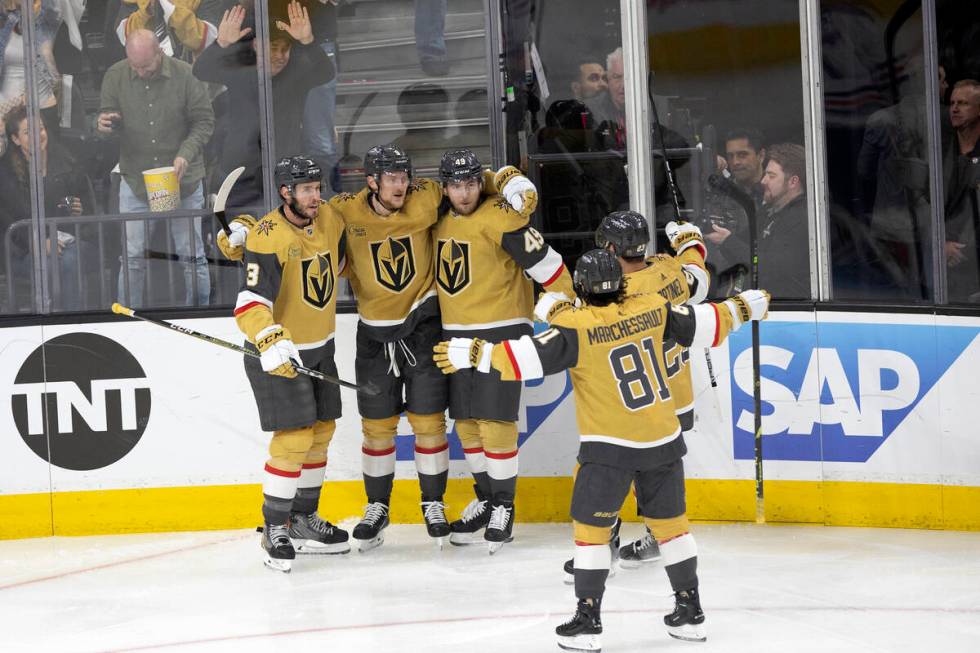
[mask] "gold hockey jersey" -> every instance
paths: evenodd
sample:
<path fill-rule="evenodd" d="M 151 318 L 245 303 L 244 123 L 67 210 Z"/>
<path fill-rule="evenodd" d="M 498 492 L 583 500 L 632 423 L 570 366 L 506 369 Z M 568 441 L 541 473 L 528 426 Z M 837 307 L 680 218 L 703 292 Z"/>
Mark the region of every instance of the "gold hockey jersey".
<path fill-rule="evenodd" d="M 386 342 L 401 338 L 408 334 L 421 319 L 438 314 L 434 283 L 430 229 L 437 219 L 439 206 L 443 197 L 441 187 L 433 180 L 416 178 L 410 185 L 403 207 L 389 216 L 380 216 L 369 205 L 370 189 L 366 187 L 356 194 L 342 193 L 330 199 L 329 204 L 341 214 L 346 228 L 348 273 L 357 304 L 361 322 L 375 340 Z"/>
<path fill-rule="evenodd" d="M 674 305 L 684 304 L 691 300 L 691 287 L 707 290 L 709 277 L 700 249 L 692 247 L 677 256 L 660 254 L 647 258 L 647 268 L 625 275 L 627 293 L 631 295 L 647 293 L 658 294 Z M 664 372 L 668 378 L 675 404 L 675 409 L 684 431 L 693 428 L 694 395 L 691 374 L 689 349 L 667 340 L 664 354 L 666 362 Z"/>
<path fill-rule="evenodd" d="M 450 209 L 443 214 L 433 230 L 433 241 L 435 254 L 435 277 L 444 331 L 477 332 L 521 325 L 531 328 L 534 297 L 532 279 L 546 288 L 573 296 L 571 279 L 559 254 L 547 245 L 539 232 L 529 225 L 528 218 L 517 212 L 499 194 L 484 197 L 479 207 L 469 216 L 460 216 Z"/>
<path fill-rule="evenodd" d="M 327 204 L 321 204 L 317 218 L 307 227 L 298 227 L 289 222 L 280 208 L 265 215 L 250 229 L 244 252 L 245 275 L 234 311 L 236 323 L 252 344 L 256 334 L 264 328 L 277 323 L 287 328 L 298 350 L 316 350 L 328 343 L 334 336 L 336 321 L 336 289 L 344 258 L 344 226 L 339 214 Z"/>
<path fill-rule="evenodd" d="M 682 346 L 702 346 L 721 343 L 731 330 L 733 319 L 727 306 L 712 304 L 694 306 L 673 306 L 657 294 L 627 296 L 622 303 L 600 307 L 564 308 L 553 315 L 550 329 L 536 336 L 504 341 L 493 347 L 491 362 L 505 380 L 531 379 L 569 369 L 574 389 L 577 419 L 581 442 L 579 457 L 580 462 L 597 462 L 628 469 L 648 469 L 682 456 L 686 451 L 667 378 L 663 342 L 672 339 Z"/>

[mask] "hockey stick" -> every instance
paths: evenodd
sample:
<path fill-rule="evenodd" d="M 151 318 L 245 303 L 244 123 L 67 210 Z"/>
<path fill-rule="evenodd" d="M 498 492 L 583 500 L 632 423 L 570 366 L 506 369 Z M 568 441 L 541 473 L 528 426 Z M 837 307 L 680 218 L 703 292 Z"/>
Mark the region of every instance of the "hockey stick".
<path fill-rule="evenodd" d="M 754 447 L 756 498 L 756 523 L 765 523 L 763 476 L 763 464 L 761 394 L 760 327 L 759 321 L 752 320 L 753 405 L 754 419 Z M 707 180 L 711 187 L 735 200 L 745 212 L 748 220 L 750 246 L 751 288 L 759 287 L 757 219 L 756 205 L 754 200 L 731 180 L 719 174 L 711 174 Z"/>
<path fill-rule="evenodd" d="M 679 222 L 683 221 L 680 210 L 678 189 L 672 168 L 668 158 L 664 134 L 652 89 L 652 74 L 651 74 L 648 87 L 650 96 L 651 109 L 654 122 L 656 126 L 660 143 L 660 147 L 671 197 L 675 220 Z M 711 388 L 717 388 L 718 384 L 714 371 L 710 350 L 705 347 L 704 352 Z"/>
<path fill-rule="evenodd" d="M 220 186 L 214 201 L 213 212 L 227 235 L 231 235 L 230 227 L 225 216 L 225 209 L 228 198 L 233 187 L 237 180 L 245 170 L 245 166 L 240 166 L 229 173 Z"/>
<path fill-rule="evenodd" d="M 133 309 L 114 303 L 111 308 L 113 313 L 123 315 L 163 327 L 204 341 L 219 346 L 256 358 L 260 358 L 259 354 L 239 345 L 163 320 L 159 320 L 138 314 Z M 315 379 L 338 385 L 346 388 L 353 389 L 370 396 L 375 396 L 381 393 L 371 381 L 361 386 L 294 363 L 294 369 L 299 373 Z"/>

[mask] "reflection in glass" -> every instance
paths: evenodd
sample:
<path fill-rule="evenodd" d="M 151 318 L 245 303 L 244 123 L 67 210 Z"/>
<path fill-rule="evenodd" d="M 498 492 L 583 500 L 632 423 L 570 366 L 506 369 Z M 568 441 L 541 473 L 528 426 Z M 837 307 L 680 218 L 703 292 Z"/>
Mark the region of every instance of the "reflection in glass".
<path fill-rule="evenodd" d="M 932 300 L 931 249 L 931 223 L 925 103 L 925 76 L 937 72 L 925 70 L 921 54 L 922 36 L 921 11 L 908 2 L 899 9 L 886 9 L 881 5 L 823 2 L 821 7 L 823 60 L 830 217 L 833 290 L 836 299 L 850 299 L 922 302 Z"/>
<path fill-rule="evenodd" d="M 944 86 L 940 88 L 940 109 L 943 132 L 943 166 L 945 237 L 942 255 L 946 266 L 948 299 L 952 303 L 980 303 L 980 188 L 980 80 L 980 8 L 974 3 L 937 2 L 937 32 L 939 40 L 939 59 Z"/>
<path fill-rule="evenodd" d="M 760 284 L 778 298 L 810 298 L 809 240 L 804 157 L 803 97 L 800 52 L 799 3 L 794 0 L 744 0 L 713 3 L 711 13 L 703 11 L 703 3 L 687 0 L 668 3 L 649 0 L 650 68 L 653 75 L 652 90 L 665 135 L 667 149 L 681 192 L 681 217 L 698 224 L 705 236 L 708 249 L 707 264 L 712 275 L 711 296 L 722 297 L 746 289 L 750 282 L 748 218 L 745 207 L 755 208 L 758 227 Z M 657 203 L 657 224 L 660 229 L 674 216 L 669 191 L 657 158 L 654 172 Z M 728 177 L 735 185 L 707 183 L 711 174 Z M 782 154 L 782 165 L 770 162 L 773 149 Z M 659 251 L 667 248 L 658 240 Z"/>

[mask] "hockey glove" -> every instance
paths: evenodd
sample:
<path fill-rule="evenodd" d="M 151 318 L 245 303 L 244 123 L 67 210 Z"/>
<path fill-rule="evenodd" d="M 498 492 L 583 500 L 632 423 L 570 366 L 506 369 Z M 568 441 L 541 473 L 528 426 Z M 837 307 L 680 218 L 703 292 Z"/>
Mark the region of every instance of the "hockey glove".
<path fill-rule="evenodd" d="M 478 371 L 486 373 L 490 371 L 491 354 L 493 345 L 481 339 L 461 338 L 452 338 L 448 341 L 443 341 L 436 344 L 433 349 L 434 353 L 433 360 L 444 374 L 450 374 L 463 369 L 474 368 Z"/>
<path fill-rule="evenodd" d="M 230 260 L 241 260 L 243 257 L 244 247 L 249 230 L 253 227 L 256 221 L 252 216 L 245 214 L 235 217 L 229 225 L 231 231 L 231 235 L 226 234 L 223 229 L 219 231 L 216 241 L 219 248 L 223 255 Z"/>
<path fill-rule="evenodd" d="M 293 363 L 298 364 L 302 360 L 298 350 L 292 341 L 290 331 L 277 323 L 261 330 L 256 336 L 255 344 L 260 353 L 260 361 L 263 371 L 273 375 L 293 378 L 298 376 Z"/>
<path fill-rule="evenodd" d="M 676 255 L 680 255 L 683 252 L 692 247 L 697 247 L 703 258 L 707 255 L 702 233 L 699 227 L 693 224 L 686 222 L 679 222 L 671 221 L 666 225 L 665 232 L 669 240 L 670 244 Z"/>
<path fill-rule="evenodd" d="M 750 289 L 730 298 L 723 303 L 731 312 L 733 319 L 732 331 L 736 330 L 743 324 L 751 320 L 763 320 L 767 317 L 769 304 L 771 297 L 767 291 L 754 289 Z"/>
<path fill-rule="evenodd" d="M 534 308 L 534 316 L 536 320 L 543 322 L 550 322 L 554 315 L 573 306 L 572 301 L 568 296 L 563 293 L 555 292 L 544 292 L 540 297 Z"/>
<path fill-rule="evenodd" d="M 500 193 L 514 209 L 524 216 L 529 216 L 536 208 L 538 200 L 537 190 L 533 183 L 521 173 L 519 169 L 513 166 L 505 166 L 495 173 L 494 182 Z"/>

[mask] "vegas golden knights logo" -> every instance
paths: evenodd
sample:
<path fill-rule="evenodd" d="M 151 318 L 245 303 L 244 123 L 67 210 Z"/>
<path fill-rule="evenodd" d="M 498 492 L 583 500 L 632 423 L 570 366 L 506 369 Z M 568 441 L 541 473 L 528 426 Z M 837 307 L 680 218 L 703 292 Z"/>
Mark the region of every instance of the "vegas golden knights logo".
<path fill-rule="evenodd" d="M 383 241 L 374 242 L 370 243 L 374 267 L 377 281 L 383 286 L 395 292 L 400 292 L 410 285 L 416 274 L 416 264 L 410 235 L 395 238 L 389 237 Z"/>
<path fill-rule="evenodd" d="M 330 252 L 318 254 L 310 258 L 301 260 L 303 283 L 303 297 L 306 302 L 318 309 L 323 309 L 329 304 L 335 288 L 335 281 Z"/>
<path fill-rule="evenodd" d="M 467 287 L 471 281 L 470 260 L 470 248 L 469 243 L 456 241 L 452 239 L 446 240 L 440 239 L 437 244 L 436 261 L 436 280 L 440 287 L 448 294 L 455 295 Z"/>

